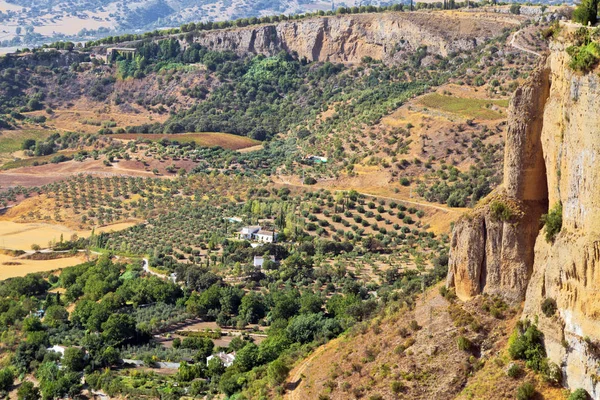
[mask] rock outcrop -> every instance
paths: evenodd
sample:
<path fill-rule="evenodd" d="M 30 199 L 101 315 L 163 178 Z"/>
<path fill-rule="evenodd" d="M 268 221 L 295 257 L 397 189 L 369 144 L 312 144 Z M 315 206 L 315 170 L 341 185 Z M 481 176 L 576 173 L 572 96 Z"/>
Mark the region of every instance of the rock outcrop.
<path fill-rule="evenodd" d="M 546 165 L 549 203 L 551 207 L 556 204 L 562 204 L 562 229 L 554 241 L 549 244 L 541 234 L 538 238 L 535 249 L 535 263 L 526 296 L 524 316 L 532 319 L 537 316 L 540 329 L 544 332 L 548 356 L 563 369 L 566 385 L 571 388 L 585 388 L 595 400 L 600 398 L 599 376 L 600 346 L 600 167 L 600 125 L 597 120 L 600 113 L 600 77 L 595 73 L 579 75 L 570 70 L 567 65 L 569 58 L 565 51 L 565 45 L 554 42 L 549 62 L 552 86 L 544 112 L 544 122 L 541 135 Z M 557 310 L 555 314 L 545 315 L 540 306 L 548 299 L 556 302 Z"/>
<path fill-rule="evenodd" d="M 534 260 L 534 246 L 539 230 L 539 218 L 547 209 L 547 193 L 545 177 L 545 168 L 541 140 L 542 114 L 549 91 L 549 73 L 544 61 L 532 74 L 529 82 L 517 90 L 511 101 L 509 109 L 509 124 L 507 134 L 503 185 L 474 210 L 457 221 L 453 234 L 449 264 L 448 286 L 454 287 L 459 298 L 465 300 L 482 293 L 499 294 L 512 301 L 522 301 L 532 272 Z"/>
<path fill-rule="evenodd" d="M 240 54 L 251 53 L 269 55 L 274 55 L 283 50 L 297 53 L 300 58 L 305 58 L 310 61 L 324 61 L 348 63 L 357 63 L 366 56 L 390 62 L 402 59 L 404 53 L 425 46 L 431 54 L 446 56 L 450 53 L 472 49 L 493 37 L 504 28 L 515 26 L 518 21 L 500 16 L 495 16 L 466 13 L 456 13 L 451 19 L 439 13 L 413 12 L 415 13 L 388 12 L 381 14 L 362 14 L 319 17 L 242 28 L 201 32 L 194 37 L 194 41 L 214 50 L 232 50 Z"/>
<path fill-rule="evenodd" d="M 458 295 L 464 299 L 483 293 L 497 293 L 510 300 L 525 300 L 523 317 L 536 321 L 544 336 L 548 357 L 562 368 L 564 384 L 571 389 L 584 388 L 595 399 L 600 399 L 600 227 L 600 126 L 600 78 L 597 73 L 579 74 L 569 69 L 565 43 L 554 42 L 548 57 L 525 86 L 517 91 L 511 103 L 510 124 L 506 143 L 505 176 L 502 187 L 476 209 L 457 223 L 453 236 L 448 285 L 455 287 Z M 539 215 L 547 209 L 562 204 L 562 230 L 548 243 L 544 230 L 540 230 Z M 498 221 L 499 202 L 513 203 L 509 209 L 523 207 L 516 216 L 508 212 L 508 221 Z M 556 311 L 551 307 L 541 307 L 545 304 L 556 304 Z"/>

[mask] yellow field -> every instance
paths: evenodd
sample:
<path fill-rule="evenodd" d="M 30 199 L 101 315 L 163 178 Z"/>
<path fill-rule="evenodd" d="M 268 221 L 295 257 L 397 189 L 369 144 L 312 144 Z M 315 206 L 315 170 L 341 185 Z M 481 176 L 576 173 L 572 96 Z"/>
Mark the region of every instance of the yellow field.
<path fill-rule="evenodd" d="M 0 254 L 0 280 L 26 275 L 32 273 L 50 271 L 65 268 L 83 263 L 86 259 L 82 256 L 78 256 L 51 260 L 38 261 L 32 260 L 19 259 L 9 256 Z M 20 264 L 18 265 L 5 265 L 7 264 Z"/>
<path fill-rule="evenodd" d="M 19 223 L 8 221 L 0 221 L 0 248 L 19 250 L 31 250 L 31 245 L 36 244 L 45 249 L 50 241 L 59 241 L 62 233 L 64 239 L 67 240 L 75 233 L 80 237 L 87 237 L 91 234 L 91 230 L 83 231 L 74 230 L 62 225 L 58 225 L 39 223 Z M 105 226 L 97 229 L 96 233 L 123 230 L 136 224 L 132 222 L 128 222 Z"/>

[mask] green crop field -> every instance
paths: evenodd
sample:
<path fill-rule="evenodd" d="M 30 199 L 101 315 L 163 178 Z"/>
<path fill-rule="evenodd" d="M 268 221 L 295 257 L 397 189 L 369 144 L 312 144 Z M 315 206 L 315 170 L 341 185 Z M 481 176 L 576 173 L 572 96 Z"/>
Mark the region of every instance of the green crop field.
<path fill-rule="evenodd" d="M 500 112 L 490 109 L 494 105 L 505 108 L 508 107 L 508 100 L 493 100 L 483 99 L 463 98 L 432 93 L 421 98 L 419 102 L 424 106 L 460 115 L 469 118 L 474 118 L 487 120 L 500 119 L 504 117 Z"/>

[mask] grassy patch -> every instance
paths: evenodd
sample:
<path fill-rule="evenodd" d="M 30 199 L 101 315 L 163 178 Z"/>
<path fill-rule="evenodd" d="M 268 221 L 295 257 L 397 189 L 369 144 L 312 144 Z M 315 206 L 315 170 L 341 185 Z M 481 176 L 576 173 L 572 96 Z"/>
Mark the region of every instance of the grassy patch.
<path fill-rule="evenodd" d="M 27 139 L 32 139 L 36 140 L 43 139 L 50 135 L 52 133 L 48 131 L 32 130 L 20 130 L 16 131 L 2 131 L 0 134 L 0 153 L 10 153 L 16 151 L 21 150 L 22 143 Z"/>
<path fill-rule="evenodd" d="M 443 95 L 437 93 L 433 93 L 422 97 L 418 102 L 424 106 L 460 115 L 469 118 L 475 118 L 487 120 L 500 119 L 505 116 L 499 112 L 489 109 L 493 105 L 504 107 L 508 107 L 508 100 L 493 100 L 465 98 Z"/>

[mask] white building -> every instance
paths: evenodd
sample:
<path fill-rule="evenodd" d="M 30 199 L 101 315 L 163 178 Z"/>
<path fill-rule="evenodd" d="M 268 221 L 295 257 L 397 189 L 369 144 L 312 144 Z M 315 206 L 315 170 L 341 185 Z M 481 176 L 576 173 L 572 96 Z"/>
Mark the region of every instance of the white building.
<path fill-rule="evenodd" d="M 66 347 L 58 345 L 55 345 L 46 349 L 49 351 L 52 351 L 61 354 L 61 357 L 65 355 L 64 354 L 66 349 Z"/>
<path fill-rule="evenodd" d="M 211 360 L 215 358 L 219 359 L 222 364 L 226 367 L 230 367 L 234 363 L 235 359 L 235 353 L 230 353 L 220 352 L 216 354 L 210 356 L 206 358 L 207 367 Z"/>
<path fill-rule="evenodd" d="M 254 236 L 261 230 L 261 226 L 246 226 L 248 227 L 243 227 L 241 231 L 238 233 L 238 237 L 242 240 L 254 240 Z"/>
<path fill-rule="evenodd" d="M 276 242 L 278 235 L 276 232 L 272 231 L 264 230 L 259 226 L 247 226 L 242 228 L 240 232 L 238 232 L 238 239 L 243 240 L 254 241 L 262 243 L 272 243 Z"/>
<path fill-rule="evenodd" d="M 265 261 L 268 260 L 275 262 L 276 260 L 274 256 L 265 257 L 261 256 L 254 256 L 254 267 L 261 268 L 261 270 L 263 266 Z"/>
<path fill-rule="evenodd" d="M 259 242 L 266 243 L 272 243 L 276 242 L 277 237 L 277 233 L 273 231 L 268 231 L 260 229 L 255 235 L 255 239 Z"/>

